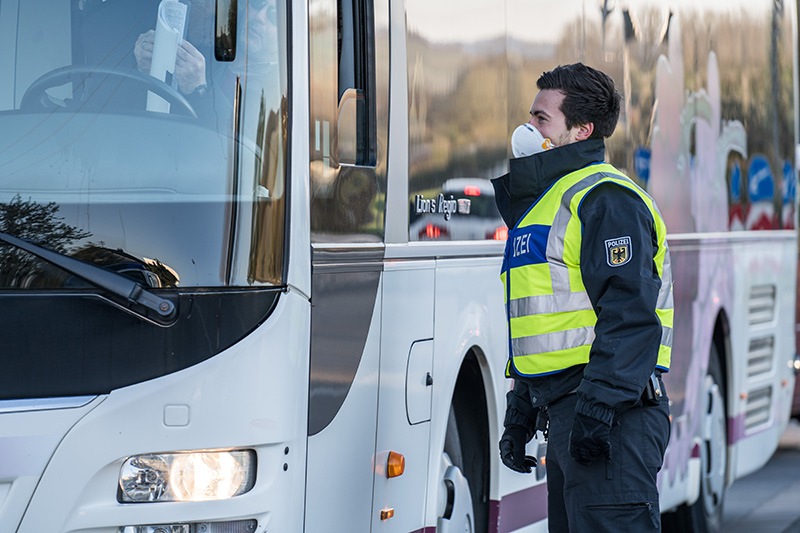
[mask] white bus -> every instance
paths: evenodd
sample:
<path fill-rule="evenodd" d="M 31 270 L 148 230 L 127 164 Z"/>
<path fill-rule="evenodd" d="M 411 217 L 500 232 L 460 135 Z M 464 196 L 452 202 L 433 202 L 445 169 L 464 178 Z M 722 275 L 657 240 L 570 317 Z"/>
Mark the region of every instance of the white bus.
<path fill-rule="evenodd" d="M 681 530 L 719 530 L 726 486 L 768 461 L 788 420 L 793 381 L 796 238 L 796 5 L 791 0 L 641 0 L 632 2 L 501 0 L 6 0 L 0 2 L 0 410 L 0 531 L 23 533 L 535 532 L 547 530 L 545 469 L 523 476 L 502 467 L 497 449 L 509 383 L 504 377 L 507 336 L 499 275 L 504 233 L 486 181 L 508 169 L 510 132 L 526 119 L 539 74 L 559 64 L 583 61 L 611 74 L 625 97 L 621 121 L 607 144 L 608 159 L 651 192 L 667 221 L 675 281 L 674 362 L 665 380 L 672 403 L 673 430 L 659 484 L 666 526 Z M 529 453 L 544 457 L 547 448 L 540 435 L 529 444 Z"/>

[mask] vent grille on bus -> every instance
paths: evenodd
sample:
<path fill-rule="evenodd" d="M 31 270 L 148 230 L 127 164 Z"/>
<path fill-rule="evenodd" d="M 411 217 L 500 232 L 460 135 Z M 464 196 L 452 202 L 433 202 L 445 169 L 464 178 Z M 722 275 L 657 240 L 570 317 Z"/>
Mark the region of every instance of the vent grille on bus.
<path fill-rule="evenodd" d="M 749 326 L 772 322 L 775 316 L 776 300 L 776 289 L 775 285 L 759 285 L 751 287 L 748 309 L 748 316 Z"/>
<path fill-rule="evenodd" d="M 772 387 L 768 386 L 750 392 L 747 397 L 745 409 L 745 418 L 744 423 L 746 432 L 768 423 L 770 419 L 771 404 L 772 396 Z"/>
<path fill-rule="evenodd" d="M 750 339 L 747 363 L 747 374 L 748 378 L 754 378 L 772 372 L 774 361 L 774 336 L 769 336 Z"/>

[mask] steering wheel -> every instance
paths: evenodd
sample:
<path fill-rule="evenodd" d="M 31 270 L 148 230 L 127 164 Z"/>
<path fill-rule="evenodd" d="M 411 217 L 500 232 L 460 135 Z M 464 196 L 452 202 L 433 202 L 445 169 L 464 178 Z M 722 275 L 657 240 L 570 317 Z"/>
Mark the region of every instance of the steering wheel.
<path fill-rule="evenodd" d="M 55 69 L 45 74 L 32 83 L 25 92 L 20 103 L 20 109 L 29 110 L 48 110 L 53 108 L 53 103 L 49 100 L 46 90 L 63 85 L 69 82 L 82 83 L 86 78 L 95 77 L 116 78 L 142 85 L 148 90 L 163 98 L 171 104 L 175 104 L 179 109 L 178 111 L 197 119 L 197 114 L 186 98 L 174 88 L 159 79 L 134 70 L 116 70 L 104 67 L 92 67 L 71 65 Z"/>

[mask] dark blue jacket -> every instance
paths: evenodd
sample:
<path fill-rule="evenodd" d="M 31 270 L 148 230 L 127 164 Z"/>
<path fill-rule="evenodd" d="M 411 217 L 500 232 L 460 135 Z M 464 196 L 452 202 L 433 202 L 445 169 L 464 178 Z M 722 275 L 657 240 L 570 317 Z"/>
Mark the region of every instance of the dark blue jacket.
<path fill-rule="evenodd" d="M 583 281 L 597 317 L 589 364 L 577 365 L 555 374 L 533 378 L 517 376 L 513 395 L 509 395 L 509 408 L 515 404 L 539 406 L 548 404 L 574 391 L 579 395 L 576 412 L 611 424 L 616 415 L 636 405 L 656 364 L 662 331 L 655 309 L 661 282 L 654 260 L 658 247 L 653 217 L 640 197 L 627 189 L 610 183 L 598 186 L 586 195 L 578 211 L 583 230 L 580 261 Z M 492 180 L 498 207 L 508 227 L 514 227 L 542 194 L 565 174 L 604 160 L 605 150 L 603 139 L 589 139 L 530 156 L 510 160 L 510 173 Z M 606 241 L 621 237 L 631 237 L 631 259 L 624 265 L 611 267 L 608 261 Z"/>

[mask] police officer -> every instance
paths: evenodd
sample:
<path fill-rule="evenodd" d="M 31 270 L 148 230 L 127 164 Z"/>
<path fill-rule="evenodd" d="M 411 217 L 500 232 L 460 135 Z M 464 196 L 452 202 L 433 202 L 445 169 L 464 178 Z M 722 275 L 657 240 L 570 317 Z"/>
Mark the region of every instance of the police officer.
<path fill-rule="evenodd" d="M 494 180 L 497 202 L 509 230 L 502 271 L 509 327 L 509 358 L 505 374 L 516 381 L 509 393 L 500 450 L 505 466 L 527 474 L 537 461 L 525 453 L 525 446 L 545 418 L 549 419 L 547 458 L 548 510 L 550 532 L 652 531 L 660 529 L 657 481 L 670 431 L 668 400 L 660 374 L 669 369 L 672 328 L 672 283 L 665 225 L 651 197 L 613 166 L 606 164 L 604 138 L 611 136 L 619 117 L 620 97 L 608 75 L 580 63 L 555 68 L 540 77 L 528 124 L 552 141 L 553 149 L 510 160 L 510 173 Z"/>

